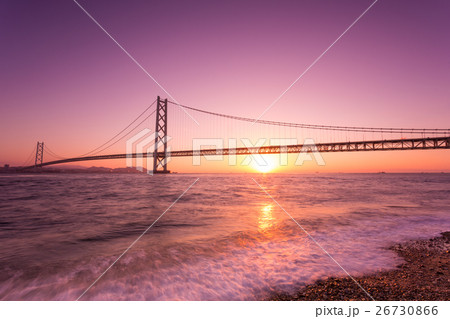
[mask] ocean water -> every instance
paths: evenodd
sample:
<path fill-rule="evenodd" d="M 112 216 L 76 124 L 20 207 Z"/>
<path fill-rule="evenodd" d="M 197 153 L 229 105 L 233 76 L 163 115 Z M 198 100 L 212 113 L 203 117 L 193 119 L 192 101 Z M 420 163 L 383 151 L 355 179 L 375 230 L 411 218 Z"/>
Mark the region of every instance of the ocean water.
<path fill-rule="evenodd" d="M 157 221 L 152 228 L 83 295 L 82 300 L 259 300 L 267 298 L 275 291 L 293 292 L 298 288 L 322 278 L 345 275 L 342 269 L 315 243 L 306 235 L 305 230 L 350 274 L 356 275 L 395 267 L 402 260 L 386 248 L 395 242 L 431 237 L 450 229 L 450 174 L 350 174 L 278 175 L 274 174 L 198 175 L 174 174 L 170 175 L 45 174 L 41 175 L 0 175 L 0 300 L 75 300 L 199 177 L 199 181 Z M 252 179 L 256 180 L 273 198 L 269 197 Z"/>

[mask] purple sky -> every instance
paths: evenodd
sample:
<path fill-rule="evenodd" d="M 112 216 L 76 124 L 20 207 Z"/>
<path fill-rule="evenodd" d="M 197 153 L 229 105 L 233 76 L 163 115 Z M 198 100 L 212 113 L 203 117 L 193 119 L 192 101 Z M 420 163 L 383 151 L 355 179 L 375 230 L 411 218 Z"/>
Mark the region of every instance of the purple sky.
<path fill-rule="evenodd" d="M 283 92 L 373 1 L 193 1 L 91 1 L 79 0 L 80 4 L 153 76 L 181 103 L 206 108 L 213 111 L 255 118 Z M 125 126 L 159 95 L 167 96 L 72 0 L 30 1 L 11 0 L 0 3 L 0 38 L 2 51 L 0 60 L 1 114 L 0 163 L 22 164 L 38 140 L 43 140 L 55 151 L 64 155 L 77 155 L 98 146 Z M 433 128 L 448 128 L 450 117 L 449 85 L 450 81 L 450 2 L 445 0 L 430 1 L 380 0 L 369 11 L 264 117 L 265 119 L 316 124 Z M 124 144 L 114 150 L 123 151 Z"/>

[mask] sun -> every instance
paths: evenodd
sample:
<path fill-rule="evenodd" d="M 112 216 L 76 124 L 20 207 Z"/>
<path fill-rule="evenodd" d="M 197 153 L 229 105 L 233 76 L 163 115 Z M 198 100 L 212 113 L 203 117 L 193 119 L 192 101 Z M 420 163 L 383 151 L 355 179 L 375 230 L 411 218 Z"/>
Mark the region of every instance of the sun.
<path fill-rule="evenodd" d="M 261 155 L 265 163 L 259 162 L 259 163 L 255 160 L 252 161 L 252 168 L 259 172 L 263 173 L 267 173 L 273 170 L 278 166 L 276 158 L 272 155 Z"/>

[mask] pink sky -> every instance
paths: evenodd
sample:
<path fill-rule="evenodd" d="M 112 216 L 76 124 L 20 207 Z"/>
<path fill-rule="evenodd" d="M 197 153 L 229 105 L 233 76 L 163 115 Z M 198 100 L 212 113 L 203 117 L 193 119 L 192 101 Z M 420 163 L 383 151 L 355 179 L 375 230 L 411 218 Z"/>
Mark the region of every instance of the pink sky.
<path fill-rule="evenodd" d="M 171 1 L 80 1 L 80 4 L 165 88 L 181 103 L 200 107 L 216 112 L 256 118 L 374 1 L 257 1 L 253 2 Z M 0 61 L 1 113 L 0 164 L 21 165 L 35 146 L 36 141 L 43 141 L 54 151 L 62 155 L 76 156 L 97 147 L 121 130 L 158 96 L 168 97 L 74 2 L 57 0 L 38 3 L 34 1 L 3 1 L 0 7 L 0 37 L 2 52 Z M 449 86 L 450 82 L 450 43 L 448 35 L 450 28 L 450 3 L 446 1 L 378 1 L 263 118 L 271 120 L 317 124 L 392 127 L 449 128 L 450 112 Z M 429 171 L 450 170 L 450 150 L 423 152 L 395 152 L 370 154 L 328 154 L 326 171 Z M 172 169 L 182 171 L 199 171 L 180 161 L 173 163 Z M 82 165 L 125 166 L 123 161 L 109 162 L 87 162 Z M 233 171 L 213 164 L 203 166 L 204 171 Z M 126 144 L 120 143 L 107 152 L 123 153 Z"/>

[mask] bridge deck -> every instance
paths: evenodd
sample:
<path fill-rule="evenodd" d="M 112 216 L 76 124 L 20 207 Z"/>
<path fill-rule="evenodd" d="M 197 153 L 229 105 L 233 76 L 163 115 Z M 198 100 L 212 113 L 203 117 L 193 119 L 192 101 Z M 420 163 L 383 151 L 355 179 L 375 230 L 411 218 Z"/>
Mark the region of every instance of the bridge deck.
<path fill-rule="evenodd" d="M 169 153 L 171 157 L 183 157 L 207 155 L 235 155 L 260 154 L 295 153 L 306 152 L 344 152 L 367 151 L 411 150 L 449 149 L 450 149 L 450 136 L 444 137 L 421 138 L 407 139 L 383 140 L 348 142 L 309 144 L 303 144 L 280 146 L 268 146 L 248 148 L 244 147 L 238 148 L 212 149 L 173 151 Z M 111 159 L 142 158 L 153 157 L 154 153 L 135 153 L 129 154 L 123 153 L 119 154 L 102 155 L 70 158 L 42 163 L 40 166 L 46 166 L 74 162 Z M 21 169 L 28 169 L 33 168 L 36 166 L 28 166 Z"/>

